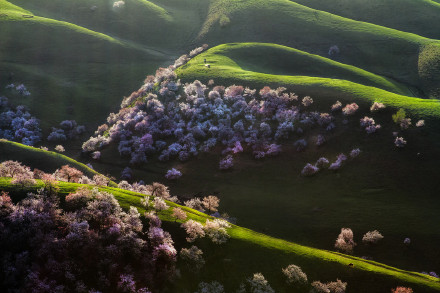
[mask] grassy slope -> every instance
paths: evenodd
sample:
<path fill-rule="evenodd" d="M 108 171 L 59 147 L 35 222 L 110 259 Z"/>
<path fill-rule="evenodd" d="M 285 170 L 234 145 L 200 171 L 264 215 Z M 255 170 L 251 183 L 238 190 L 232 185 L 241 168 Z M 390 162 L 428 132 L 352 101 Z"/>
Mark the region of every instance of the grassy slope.
<path fill-rule="evenodd" d="M 288 87 L 298 93 L 311 95 L 320 101 L 340 99 L 346 101 L 356 100 L 362 102 L 380 101 L 390 106 L 406 108 L 409 112 L 425 117 L 440 118 L 440 102 L 436 100 L 431 100 L 415 98 L 396 94 L 374 87 L 364 85 L 345 80 L 297 75 L 292 76 L 269 74 L 265 72 L 256 72 L 248 70 L 248 59 L 255 63 L 255 57 L 251 50 L 257 50 L 271 48 L 267 55 L 272 54 L 268 58 L 271 62 L 270 67 L 257 65 L 251 66 L 253 70 L 276 72 L 274 68 L 278 66 L 287 73 L 283 66 L 287 57 L 277 51 L 277 47 L 266 45 L 226 44 L 209 50 L 194 58 L 187 64 L 177 70 L 178 77 L 185 81 L 199 79 L 205 82 L 213 78 L 217 84 L 239 84 L 248 85 L 256 88 L 260 88 L 266 85 Z M 236 47 L 240 48 L 242 45 L 250 54 L 241 54 L 237 57 L 233 52 Z M 204 61 L 205 57 L 212 68 L 204 67 Z M 365 76 L 371 76 L 357 69 L 351 69 L 356 73 L 361 72 Z"/>
<path fill-rule="evenodd" d="M 440 39 L 440 20 L 438 16 L 440 13 L 440 3 L 429 0 L 371 0 L 367 1 L 357 0 L 295 0 L 295 2 L 305 5 L 309 7 L 325 11 L 351 19 L 372 23 L 408 32 L 435 39 Z M 395 12 L 398 8 L 398 13 Z"/>
<path fill-rule="evenodd" d="M 239 67 L 248 71 L 262 72 L 270 74 L 283 75 L 292 75 L 318 77 L 325 77 L 337 79 L 342 79 L 358 83 L 383 89 L 400 94 L 411 95 L 410 91 L 402 85 L 389 79 L 385 78 L 355 67 L 334 61 L 330 59 L 316 55 L 307 53 L 293 48 L 279 45 L 263 43 L 238 43 L 234 44 L 224 44 L 211 49 L 203 56 L 209 60 L 215 59 L 215 55 L 222 55 L 227 57 L 236 62 Z"/>
<path fill-rule="evenodd" d="M 46 172 L 52 173 L 57 169 L 64 165 L 68 165 L 82 171 L 87 176 L 91 178 L 99 173 L 85 165 L 57 152 L 47 151 L 41 149 L 28 146 L 18 143 L 0 139 L 0 161 L 9 160 L 13 160 L 18 161 L 32 168 L 38 168 Z M 111 182 L 112 187 L 117 185 L 113 182 Z"/>
<path fill-rule="evenodd" d="M 129 93 L 133 88 L 138 88 L 147 72 L 153 70 L 168 60 L 173 58 L 146 47 L 116 39 L 105 34 L 90 30 L 80 26 L 65 22 L 43 17 L 23 18 L 22 10 L 2 0 L 0 22 L 1 26 L 0 37 L 4 42 L 0 50 L 0 85 L 2 89 L 9 82 L 25 83 L 33 95 L 28 98 L 19 97 L 7 91 L 2 93 L 18 103 L 22 103 L 30 106 L 32 113 L 43 121 L 44 129 L 57 124 L 64 119 L 74 119 L 83 124 L 89 125 L 93 128 L 104 119 L 107 114 L 117 108 L 122 95 Z M 89 115 L 87 109 L 95 108 L 95 115 Z M 15 75 L 10 78 L 11 71 Z"/>
<path fill-rule="evenodd" d="M 232 244 L 227 245 L 227 249 L 236 249 L 234 245 L 241 246 L 235 241 L 244 242 L 246 247 L 252 251 L 256 247 L 264 248 L 265 257 L 270 256 L 277 258 L 276 254 L 281 254 L 285 260 L 303 261 L 313 263 L 316 271 L 325 275 L 322 269 L 329 270 L 334 270 L 348 278 L 352 277 L 357 278 L 367 274 L 370 281 L 373 282 L 376 278 L 385 276 L 390 279 L 393 279 L 399 283 L 406 283 L 416 288 L 422 288 L 427 291 L 434 290 L 440 290 L 440 283 L 435 278 L 418 273 L 401 270 L 375 262 L 364 260 L 359 258 L 324 250 L 320 250 L 267 236 L 235 225 L 229 229 Z M 140 203 L 140 199 L 143 195 L 127 191 L 109 187 L 99 187 L 100 190 L 112 193 L 120 203 L 123 208 L 127 208 L 130 206 L 136 206 L 142 214 L 145 211 Z M 35 191 L 43 184 L 39 182 L 36 186 L 24 188 L 10 184 L 10 179 L 2 178 L 0 181 L 0 189 L 10 192 L 17 199 L 22 197 L 26 192 Z M 204 214 L 188 208 L 170 202 L 166 202 L 172 207 L 180 207 L 188 213 L 188 218 L 204 223 L 209 217 Z M 61 195 L 65 195 L 77 189 L 82 185 L 62 182 L 58 183 Z M 174 222 L 170 215 L 172 211 L 168 210 L 159 213 L 162 220 L 170 222 Z M 377 284 L 370 284 L 368 287 L 369 292 L 382 292 L 377 290 Z M 279 263 L 272 263 L 272 267 L 264 269 L 269 270 L 280 271 Z M 347 269 L 349 263 L 354 264 L 354 269 Z M 228 272 L 232 275 L 240 272 Z M 280 284 L 273 284 L 276 289 Z"/>
<path fill-rule="evenodd" d="M 211 5 L 207 20 L 200 34 L 201 39 L 206 40 L 210 45 L 228 42 L 249 42 L 253 41 L 282 44 L 326 57 L 330 45 L 338 45 L 341 51 L 340 61 L 369 71 L 373 73 L 388 77 L 421 88 L 422 81 L 418 74 L 418 57 L 419 51 L 423 45 L 437 41 L 421 37 L 417 35 L 387 28 L 377 25 L 352 20 L 321 11 L 312 9 L 288 0 L 274 0 L 270 1 L 254 0 L 249 1 L 229 0 L 217 0 Z M 218 23 L 223 15 L 229 17 L 230 23 L 222 28 Z M 440 54 L 438 47 L 435 54 Z"/>
<path fill-rule="evenodd" d="M 327 55 L 328 47 L 337 44 L 341 49 L 340 61 L 388 78 L 380 81 L 375 77 L 365 77 L 380 83 L 390 90 L 396 85 L 396 81 L 406 84 L 417 95 L 438 94 L 438 61 L 440 49 L 433 40 L 367 23 L 359 22 L 309 8 L 287 0 L 262 1 L 218 0 L 207 1 L 195 0 L 135 0 L 127 1 L 124 9 L 114 10 L 108 0 L 53 1 L 45 0 L 11 0 L 0 3 L 0 21 L 2 28 L 0 35 L 4 45 L 0 49 L 0 88 L 11 82 L 25 82 L 33 94 L 30 98 L 23 99 L 8 92 L 1 93 L 20 103 L 28 105 L 33 113 L 43 121 L 43 128 L 47 129 L 65 119 L 74 119 L 93 128 L 100 124 L 109 113 L 116 110 L 122 95 L 127 95 L 134 89 L 138 88 L 144 76 L 153 72 L 157 67 L 169 64 L 176 56 L 205 41 L 212 45 L 235 41 L 261 41 L 283 44 L 323 56 Z M 228 16 L 231 22 L 221 29 L 218 22 L 222 16 Z M 322 61 L 316 71 L 323 71 L 329 68 Z M 23 14 L 35 14 L 34 18 L 23 18 Z M 94 116 L 87 113 L 89 108 L 95 109 Z M 407 89 L 399 88 L 399 93 L 407 93 Z M 97 6 L 96 11 L 91 11 L 91 6 Z M 16 75 L 9 79 L 11 72 Z"/>

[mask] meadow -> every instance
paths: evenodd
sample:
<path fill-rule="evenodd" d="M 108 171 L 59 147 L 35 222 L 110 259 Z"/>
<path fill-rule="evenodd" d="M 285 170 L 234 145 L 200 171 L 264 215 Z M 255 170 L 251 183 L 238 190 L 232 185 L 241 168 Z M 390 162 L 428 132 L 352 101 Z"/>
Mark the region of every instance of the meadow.
<path fill-rule="evenodd" d="M 440 216 L 438 212 L 440 185 L 438 167 L 440 160 L 440 41 L 439 2 L 427 0 L 330 0 L 208 0 L 125 0 L 123 8 L 115 8 L 110 0 L 0 0 L 0 96 L 6 96 L 13 105 L 25 105 L 41 122 L 43 140 L 36 148 L 0 139 L 0 161 L 11 160 L 51 173 L 65 165 L 70 165 L 90 177 L 101 173 L 111 179 L 108 187 L 98 187 L 113 194 L 124 209 L 134 205 L 143 215 L 144 210 L 139 200 L 142 195 L 116 188 L 123 169 L 129 166 L 134 172 L 130 181 L 161 182 L 183 201 L 212 194 L 221 199 L 220 210 L 235 220 L 228 232 L 232 239 L 218 247 L 204 239 L 196 242 L 203 250 L 207 265 L 197 274 L 181 266 L 180 276 L 165 286 L 163 292 L 195 292 L 198 282 L 215 280 L 224 284 L 226 292 L 235 292 L 241 282 L 256 272 L 262 272 L 276 292 L 292 292 L 281 273 L 281 268 L 293 263 L 301 266 L 311 280 L 331 281 L 337 278 L 349 283 L 347 292 L 387 292 L 398 286 L 409 286 L 416 292 L 440 292 L 440 280 L 420 272 L 440 272 Z M 118 151 L 118 139 L 101 149 L 101 159 L 95 160 L 80 147 L 112 113 L 119 113 L 123 99 L 138 90 L 158 68 L 170 66 L 176 58 L 203 44 L 208 44 L 209 48 L 174 70 L 182 84 L 200 81 L 210 87 L 240 85 L 254 89 L 286 87 L 285 91 L 314 98 L 309 111 L 327 112 L 338 99 L 342 104 L 357 103 L 359 108 L 355 115 L 348 117 L 334 112 L 336 129 L 325 134 L 327 141 L 322 147 L 312 143 L 324 131 L 317 126 L 305 127 L 307 133 L 297 134 L 281 143 L 282 151 L 279 155 L 258 160 L 248 151 L 234 155 L 235 164 L 230 170 L 219 170 L 219 159 L 223 150 L 219 145 L 186 161 L 172 160 L 164 162 L 149 154 L 146 164 L 134 165 Z M 349 154 L 356 147 L 362 151 L 357 158 L 346 162 L 340 170 L 325 169 L 310 177 L 300 175 L 304 166 L 324 156 L 332 162 L 341 153 Z M 78 139 L 58 143 L 45 140 L 51 128 L 70 118 L 87 127 L 86 133 Z M 336 252 L 335 241 L 342 227 L 352 228 L 356 244 L 353 255 Z M 186 247 L 185 234 L 167 210 L 159 213 L 165 227 L 172 235 L 177 248 Z M 0 178 L 0 190 L 9 191 L 15 201 L 41 186 L 41 182 L 26 189 L 11 184 L 9 179 Z M 413 125 L 404 131 L 391 118 L 400 108 L 405 110 Z M 365 116 L 372 116 L 381 127 L 376 133 L 367 134 L 358 123 Z M 362 244 L 362 234 L 378 229 L 385 238 L 375 245 Z M 32 95 L 23 96 L 5 88 L 10 83 L 25 84 Z M 182 206 L 191 219 L 204 223 L 211 216 Z M 77 189 L 80 184 L 57 182 L 62 197 Z M 165 106 L 168 98 L 160 94 L 162 79 L 149 89 Z M 404 148 L 396 148 L 393 132 L 399 132 L 408 142 Z M 177 180 L 168 180 L 163 176 L 173 167 L 184 174 Z M 297 151 L 293 142 L 302 137 L 310 143 L 303 151 Z M 51 149 L 62 143 L 67 150 L 64 154 L 37 148 L 43 145 Z M 383 103 L 387 108 L 373 114 L 369 111 L 373 102 Z M 147 104 L 148 91 L 143 93 L 127 109 L 136 108 L 136 101 Z M 413 126 L 421 118 L 427 124 L 422 127 Z M 404 238 L 411 238 L 411 245 L 404 245 Z"/>

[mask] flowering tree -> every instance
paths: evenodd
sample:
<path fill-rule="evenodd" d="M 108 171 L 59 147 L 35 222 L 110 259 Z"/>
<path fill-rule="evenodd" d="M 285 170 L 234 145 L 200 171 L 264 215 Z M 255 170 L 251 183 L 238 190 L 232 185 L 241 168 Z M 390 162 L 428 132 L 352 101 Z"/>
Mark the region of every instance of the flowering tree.
<path fill-rule="evenodd" d="M 198 238 L 202 238 L 205 236 L 205 232 L 203 228 L 203 225 L 196 221 L 192 220 L 188 220 L 188 221 L 182 224 L 181 227 L 184 228 L 188 236 L 186 239 L 189 242 L 193 242 Z"/>
<path fill-rule="evenodd" d="M 57 180 L 69 182 L 73 182 L 78 183 L 78 182 L 84 174 L 82 172 L 68 165 L 64 165 L 59 169 L 55 171 L 54 176 L 55 176 Z"/>
<path fill-rule="evenodd" d="M 61 290 L 68 292 L 108 292 L 116 290 L 120 292 L 149 292 L 147 287 L 160 291 L 164 282 L 174 275 L 176 253 L 169 234 L 162 230 L 152 236 L 143 226 L 137 209 L 131 208 L 125 213 L 112 194 L 84 188 L 66 197 L 66 203 L 69 207 L 68 212 L 63 211 L 58 204 L 58 196 L 50 196 L 42 192 L 31 194 L 17 204 L 12 203 L 8 195 L 4 193 L 0 196 L 0 236 L 2 240 L 2 251 L 0 258 L 2 270 L 9 270 L 11 274 L 3 275 L 0 281 L 0 288 L 20 292 L 30 292 L 34 291 L 57 292 Z"/>
<path fill-rule="evenodd" d="M 354 248 L 356 244 L 353 239 L 353 233 L 351 229 L 349 228 L 343 228 L 342 227 L 341 232 L 336 240 L 335 244 L 335 248 L 336 248 L 346 253 L 352 253 Z"/>
<path fill-rule="evenodd" d="M 187 216 L 186 212 L 181 209 L 181 208 L 176 207 L 174 208 L 173 209 L 172 217 L 176 218 L 175 219 L 183 221 L 186 220 Z"/>
<path fill-rule="evenodd" d="M 60 152 L 60 153 L 65 152 L 65 150 L 63 146 L 62 145 L 58 145 L 55 147 L 55 151 Z"/>
<path fill-rule="evenodd" d="M 307 284 L 308 280 L 307 279 L 307 275 L 302 271 L 300 267 L 292 264 L 282 269 L 283 274 L 286 276 L 288 284 L 289 283 L 291 283 L 301 285 Z"/>
<path fill-rule="evenodd" d="M 379 241 L 384 238 L 382 234 L 379 231 L 375 230 L 374 231 L 370 231 L 365 234 L 362 239 L 362 242 L 368 244 L 374 244 L 378 242 Z"/>
<path fill-rule="evenodd" d="M 165 176 L 166 178 L 170 180 L 174 180 L 180 178 L 182 175 L 182 173 L 178 170 L 174 168 L 173 168 L 169 170 L 168 170 Z"/>
<path fill-rule="evenodd" d="M 219 204 L 220 200 L 219 198 L 213 195 L 209 195 L 209 196 L 203 198 L 202 204 L 205 208 L 207 210 L 211 212 L 215 212 L 218 211 Z"/>
<path fill-rule="evenodd" d="M 319 172 L 319 168 L 315 166 L 310 164 L 311 163 L 307 163 L 306 165 L 301 172 L 301 175 L 306 176 L 311 176 Z"/>
<path fill-rule="evenodd" d="M 203 258 L 203 251 L 196 246 L 193 245 L 192 247 L 188 249 L 186 248 L 182 248 L 180 252 L 180 256 L 188 265 L 191 269 L 195 269 L 197 271 L 201 269 L 204 265 L 205 264 L 205 260 Z"/>

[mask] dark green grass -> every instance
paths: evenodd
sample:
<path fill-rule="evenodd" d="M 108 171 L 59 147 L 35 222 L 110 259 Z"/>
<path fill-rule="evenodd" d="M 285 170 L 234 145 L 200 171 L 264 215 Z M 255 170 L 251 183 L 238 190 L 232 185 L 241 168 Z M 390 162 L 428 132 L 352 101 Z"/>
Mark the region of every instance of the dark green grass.
<path fill-rule="evenodd" d="M 209 263 L 202 274 L 206 277 L 212 277 L 223 282 L 228 289 L 238 285 L 240 278 L 246 277 L 242 273 L 249 274 L 257 270 L 262 271 L 266 274 L 273 287 L 279 292 L 287 292 L 284 282 L 280 276 L 282 267 L 292 262 L 302 265 L 307 272 L 313 268 L 313 272 L 308 276 L 323 279 L 339 277 L 350 283 L 350 289 L 354 292 L 381 292 L 397 284 L 409 284 L 415 288 L 419 288 L 427 292 L 440 290 L 440 283 L 434 278 L 417 273 L 401 270 L 371 261 L 367 261 L 354 257 L 332 252 L 299 245 L 294 243 L 275 238 L 234 225 L 228 230 L 232 240 L 225 245 L 215 249 L 210 245 L 205 249 Z M 140 204 L 140 199 L 142 195 L 109 187 L 97 187 L 103 191 L 111 192 L 124 208 L 135 205 L 142 213 L 144 210 Z M 10 192 L 16 200 L 23 197 L 25 192 L 34 191 L 41 187 L 42 183 L 27 188 L 10 184 L 10 179 L 2 178 L 0 182 L 0 189 Z M 60 182 L 58 186 L 60 195 L 66 195 L 82 185 Z M 209 217 L 203 214 L 185 207 L 181 207 L 188 213 L 189 218 L 203 223 Z M 194 283 L 189 285 L 191 279 L 183 278 L 173 285 L 180 290 L 184 290 L 182 286 L 194 288 Z M 169 210 L 159 213 L 162 220 L 170 222 L 172 230 L 175 225 Z M 201 246 L 205 248 L 207 246 L 206 242 L 201 242 Z M 353 268 L 348 267 L 349 263 L 355 264 Z M 179 206 L 168 202 L 171 207 Z M 381 280 L 372 284 L 361 282 L 372 282 Z M 177 246 L 186 245 L 178 242 Z M 213 256 L 215 259 L 215 263 L 211 261 Z"/>
<path fill-rule="evenodd" d="M 421 46 L 436 41 L 413 34 L 387 28 L 381 26 L 363 22 L 355 21 L 318 10 L 312 9 L 288 0 L 280 0 L 264 1 L 260 0 L 244 1 L 220 0 L 212 3 L 207 19 L 200 36 L 209 43 L 214 44 L 229 42 L 258 42 L 275 43 L 290 46 L 311 53 L 326 56 L 330 46 L 337 45 L 341 50 L 340 61 L 366 70 L 373 73 L 392 78 L 397 81 L 420 87 L 421 82 L 417 70 L 418 56 Z M 230 23 L 222 28 L 218 23 L 222 15 L 229 17 Z"/>
<path fill-rule="evenodd" d="M 309 7 L 325 11 L 351 19 L 368 22 L 403 31 L 408 32 L 435 39 L 440 39 L 440 20 L 438 16 L 440 13 L 440 3 L 429 0 L 371 0 L 367 1 L 357 0 L 295 0 L 295 2 L 305 5 Z"/>
<path fill-rule="evenodd" d="M 18 161 L 33 169 L 36 168 L 49 173 L 53 173 L 57 169 L 64 165 L 68 165 L 81 171 L 90 178 L 99 173 L 84 164 L 74 160 L 62 154 L 52 151 L 46 151 L 41 149 L 28 146 L 18 143 L 0 139 L 0 161 L 11 160 Z M 110 185 L 116 186 L 115 182 L 110 182 Z"/>
<path fill-rule="evenodd" d="M 75 119 L 81 124 L 85 124 L 93 128 L 104 120 L 108 113 L 116 110 L 123 95 L 129 95 L 133 89 L 139 88 L 147 72 L 151 72 L 164 63 L 169 57 L 158 56 L 150 54 L 146 51 L 128 47 L 115 40 L 103 38 L 87 31 L 76 30 L 67 25 L 56 26 L 50 23 L 30 20 L 22 21 L 2 21 L 0 16 L 1 27 L 0 34 L 3 44 L 0 48 L 0 81 L 1 93 L 9 98 L 14 105 L 23 104 L 28 105 L 33 115 L 42 120 L 42 125 L 45 130 L 66 119 Z M 8 83 L 24 83 L 33 95 L 24 98 L 4 89 Z M 11 73 L 15 74 L 10 78 Z"/>
<path fill-rule="evenodd" d="M 287 57 L 279 54 L 276 46 L 264 44 L 225 44 L 211 49 L 194 58 L 187 64 L 179 68 L 176 72 L 181 79 L 187 82 L 198 79 L 204 82 L 213 79 L 218 84 L 226 85 L 235 84 L 247 85 L 259 89 L 266 85 L 273 87 L 284 86 L 302 95 L 310 95 L 317 100 L 320 105 L 325 105 L 338 99 L 346 101 L 359 101 L 370 102 L 379 101 L 391 106 L 404 108 L 410 112 L 425 117 L 440 118 L 440 104 L 439 100 L 416 98 L 400 95 L 374 87 L 365 85 L 342 79 L 342 72 L 338 79 L 314 76 L 319 74 L 304 70 L 288 69 L 293 76 L 272 74 L 278 71 L 274 68 L 281 67 L 280 72 L 284 73 L 288 72 L 283 65 Z M 369 83 L 380 79 L 380 77 L 369 74 L 359 69 L 350 67 L 344 74 L 348 75 L 352 71 L 350 79 L 359 82 L 364 81 L 367 77 Z M 271 55 L 266 59 L 271 60 L 270 67 L 263 62 L 263 66 L 257 63 L 252 52 L 253 48 L 260 52 L 261 48 L 267 51 L 265 56 Z M 248 55 L 242 54 L 237 56 L 229 51 L 239 50 L 240 46 L 249 51 Z M 328 62 L 325 64 L 332 64 L 334 71 L 339 70 L 345 66 Z M 325 71 L 319 75 L 323 76 L 331 76 L 332 72 Z M 205 57 L 212 68 L 207 68 L 204 63 Z M 312 76 L 304 76 L 303 73 L 311 74 Z M 357 78 L 354 73 L 358 74 Z"/>

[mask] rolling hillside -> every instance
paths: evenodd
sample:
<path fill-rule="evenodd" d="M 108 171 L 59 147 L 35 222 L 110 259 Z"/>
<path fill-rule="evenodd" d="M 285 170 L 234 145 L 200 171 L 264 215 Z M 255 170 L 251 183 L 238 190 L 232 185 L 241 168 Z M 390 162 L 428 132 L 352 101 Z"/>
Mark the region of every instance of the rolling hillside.
<path fill-rule="evenodd" d="M 122 96 L 137 88 L 145 76 L 154 72 L 157 67 L 171 64 L 176 57 L 203 43 L 213 46 L 233 42 L 261 42 L 278 44 L 326 57 L 330 46 L 337 45 L 340 49 L 340 55 L 335 57 L 342 67 L 351 65 L 372 74 L 367 79 L 376 80 L 373 84 L 368 81 L 363 85 L 376 85 L 381 78 L 379 88 L 405 95 L 426 97 L 438 95 L 440 47 L 438 41 L 403 31 L 385 27 L 383 23 L 357 21 L 323 11 L 307 7 L 289 0 L 253 1 L 224 0 L 202 1 L 197 0 L 167 1 L 127 0 L 123 9 L 114 9 L 110 2 L 104 0 L 58 1 L 38 0 L 34 1 L 14 0 L 4 1 L 0 4 L 1 39 L 6 41 L 0 50 L 0 83 L 2 87 L 12 82 L 25 83 L 33 95 L 28 99 L 13 97 L 17 102 L 30 106 L 32 112 L 43 121 L 44 130 L 64 119 L 75 119 L 80 123 L 94 128 L 103 120 L 107 113 L 115 111 Z M 303 75 L 320 72 L 319 76 L 334 78 L 334 71 L 327 73 L 330 61 L 315 63 L 314 71 L 303 71 Z M 88 116 L 87 111 L 92 106 L 96 115 Z M 347 73 L 337 78 L 352 80 Z M 356 81 L 362 83 L 358 70 Z M 419 9 L 422 13 L 427 10 L 426 5 Z M 276 74 L 290 74 L 282 70 Z M 388 0 L 389 5 L 395 2 Z"/>
<path fill-rule="evenodd" d="M 254 258 L 258 252 L 261 269 L 271 282 L 278 292 L 288 292 L 289 288 L 281 284 L 279 275 L 282 267 L 290 263 L 298 263 L 303 267 L 314 271 L 309 276 L 320 278 L 342 278 L 350 283 L 349 289 L 358 292 L 371 292 L 371 290 L 381 290 L 386 291 L 387 287 L 396 284 L 407 284 L 425 292 L 434 292 L 440 289 L 440 285 L 435 278 L 418 273 L 402 270 L 375 262 L 342 254 L 299 245 L 294 243 L 271 237 L 235 225 L 228 229 L 231 240 L 216 253 L 218 249 L 206 243 L 201 245 L 207 247 L 208 260 L 211 253 L 216 257 L 215 261 L 208 263 L 204 270 L 204 277 L 214 277 L 226 285 L 227 290 L 232 290 L 238 286 L 238 282 L 253 272 L 249 267 L 248 260 L 243 264 L 244 254 Z M 142 213 L 146 211 L 140 203 L 141 194 L 110 187 L 97 187 L 101 190 L 112 193 L 124 209 L 134 206 Z M 33 192 L 42 187 L 42 182 L 25 189 L 10 183 L 10 179 L 0 177 L 0 188 L 8 192 L 17 200 L 23 196 L 24 191 Z M 166 203 L 171 207 L 180 207 L 188 214 L 188 218 L 202 223 L 213 218 L 194 210 L 171 202 Z M 73 183 L 59 182 L 57 186 L 61 197 L 73 192 L 83 185 Z M 178 224 L 171 216 L 171 209 L 163 211 L 158 214 L 162 220 L 168 222 L 167 226 L 169 230 L 178 230 Z M 184 279 L 180 279 L 173 285 L 179 290 L 191 290 L 194 285 L 190 284 Z M 370 286 L 366 287 L 356 283 L 358 281 L 367 281 L 371 282 Z M 222 265 L 222 260 L 218 260 L 219 256 L 232 259 Z M 179 247 L 186 244 L 178 243 Z M 351 263 L 353 267 L 347 265 Z"/>
<path fill-rule="evenodd" d="M 105 129 L 100 134 L 107 137 L 120 130 L 111 144 L 99 150 L 101 159 L 95 160 L 80 150 L 83 141 L 65 141 L 66 155 L 30 147 L 0 139 L 0 160 L 15 160 L 50 173 L 67 163 L 91 177 L 100 173 L 120 179 L 122 169 L 128 166 L 134 171 L 132 181 L 161 182 L 168 186 L 173 194 L 185 199 L 213 194 L 221 198 L 221 210 L 238 221 L 229 231 L 231 238 L 227 245 L 214 247 L 205 240 L 198 243 L 205 253 L 207 264 L 199 276 L 182 269 L 182 276 L 169 284 L 168 292 L 195 292 L 198 282 L 217 280 L 224 284 L 227 292 L 235 292 L 240 282 L 260 270 L 278 292 L 290 292 L 280 269 L 291 263 L 300 264 L 311 280 L 329 281 L 338 278 L 349 283 L 347 292 L 388 292 L 397 286 L 411 286 L 416 293 L 440 291 L 440 280 L 419 272 L 440 272 L 439 196 L 440 182 L 438 167 L 440 158 L 440 1 L 419 0 L 126 0 L 121 7 L 114 7 L 111 0 L 0 0 L 0 96 L 6 96 L 13 105 L 25 104 L 32 115 L 41 120 L 43 139 L 42 144 L 52 148 L 56 144 L 44 140 L 51 127 L 71 118 L 88 128 L 82 139 L 91 136 L 110 114 L 119 112 L 122 98 L 141 87 L 146 76 L 173 63 L 176 58 L 206 43 L 210 48 L 175 70 L 182 84 L 199 80 L 208 86 L 203 98 L 215 86 L 244 85 L 253 89 L 285 87 L 301 97 L 311 96 L 314 101 L 303 114 L 307 119 L 322 112 L 331 113 L 335 128 L 329 129 L 297 119 L 288 139 L 268 140 L 283 149 L 278 156 L 255 159 L 250 144 L 243 139 L 243 152 L 233 153 L 234 165 L 230 170 L 219 170 L 219 160 L 229 153 L 221 154 L 220 142 L 207 152 L 201 151 L 203 139 L 216 136 L 209 133 L 194 142 L 195 154 L 188 159 L 161 160 L 156 155 L 163 151 L 156 142 L 167 144 L 172 140 L 184 145 L 176 133 L 150 132 L 158 153 L 139 147 L 146 159 L 144 164 L 128 163 L 140 138 L 148 137 L 143 131 L 133 130 L 142 120 L 146 129 L 154 121 L 160 130 L 162 120 L 148 117 L 151 91 L 158 105 L 185 108 L 191 99 L 175 103 L 159 91 L 168 84 L 161 79 L 150 84 L 150 89 L 134 97 L 119 117 L 121 129 Z M 324 156 L 331 162 L 339 155 L 358 148 L 361 154 L 355 159 L 349 158 L 340 170 L 323 169 L 313 177 L 301 176 L 304 166 Z M 357 245 L 352 256 L 334 252 L 336 237 L 342 227 L 352 227 Z M 117 183 L 111 181 L 112 187 L 99 187 L 113 193 L 123 207 L 135 206 L 143 213 L 139 194 L 115 188 Z M 172 232 L 177 249 L 187 245 L 183 231 L 167 210 L 159 214 L 168 231 Z M 41 185 L 22 188 L 12 185 L 9 179 L 0 178 L 0 188 L 19 198 Z M 338 100 L 344 105 L 357 102 L 359 109 L 352 117 L 329 109 Z M 377 245 L 372 246 L 362 243 L 362 234 L 378 229 L 386 237 Z M 167 122 L 186 125 L 181 132 L 192 136 L 193 120 L 178 113 Z M 381 125 L 377 133 L 367 133 L 358 122 L 368 115 Z M 413 125 L 404 130 L 391 116 L 403 108 Z M 26 85 L 32 95 L 26 97 L 4 87 L 12 83 Z M 182 206 L 194 220 L 204 222 L 210 216 Z M 168 180 L 163 176 L 172 168 L 176 168 L 184 174 L 177 180 Z M 80 185 L 58 182 L 62 197 Z M 275 116 L 261 118 L 256 114 L 275 134 Z M 381 102 L 387 107 L 377 112 L 369 110 L 373 102 Z M 404 148 L 397 148 L 394 141 L 400 135 L 407 143 Z M 215 115 L 207 114 L 208 123 L 221 124 Z M 293 143 L 305 140 L 305 150 L 299 151 Z M 300 102 L 291 101 L 295 111 L 305 109 Z M 228 121 L 248 119 L 243 112 Z M 244 121 L 243 133 L 255 130 Z M 427 122 L 422 128 L 414 125 L 421 119 Z M 317 144 L 318 136 L 324 136 L 325 145 Z M 411 245 L 402 244 L 405 238 L 411 238 Z M 182 87 L 175 94 L 185 97 Z M 337 48 L 336 53 L 329 54 L 330 47 Z M 93 163 L 94 171 L 84 163 Z"/>
<path fill-rule="evenodd" d="M 236 44 L 226 44 L 215 47 L 197 56 L 188 63 L 177 70 L 178 77 L 187 82 L 198 79 L 206 83 L 212 78 L 218 84 L 242 84 L 258 89 L 268 85 L 273 87 L 284 86 L 302 95 L 311 95 L 319 101 L 321 105 L 328 106 L 337 98 L 348 102 L 353 100 L 365 104 L 379 101 L 391 106 L 404 108 L 421 117 L 440 118 L 440 101 L 433 99 L 421 99 L 408 96 L 408 92 L 399 84 L 352 66 L 348 66 L 328 59 L 289 48 L 269 44 L 249 43 L 238 43 Z M 210 68 L 205 66 L 204 59 L 210 64 Z M 268 56 L 262 59 L 257 56 Z"/>

